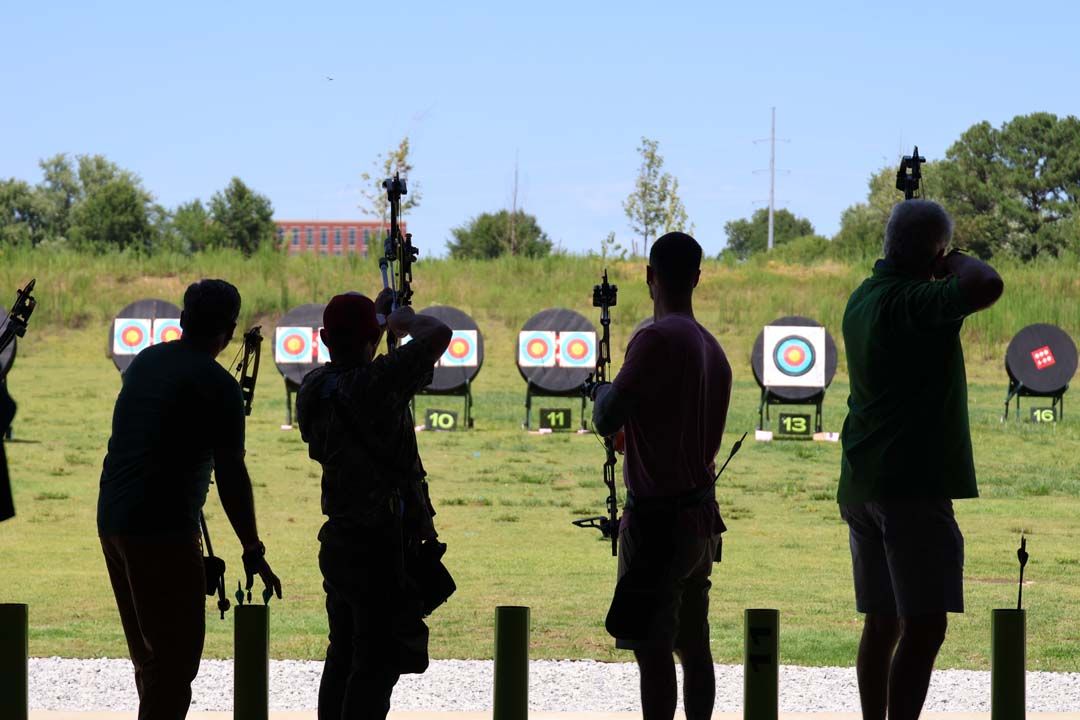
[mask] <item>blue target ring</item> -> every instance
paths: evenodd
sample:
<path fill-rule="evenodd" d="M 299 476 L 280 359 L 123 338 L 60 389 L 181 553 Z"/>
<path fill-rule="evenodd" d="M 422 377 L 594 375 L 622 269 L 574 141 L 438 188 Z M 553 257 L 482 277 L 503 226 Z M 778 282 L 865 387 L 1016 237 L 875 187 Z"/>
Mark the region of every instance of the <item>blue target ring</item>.
<path fill-rule="evenodd" d="M 815 364 L 816 358 L 814 349 L 811 343 L 803 337 L 793 335 L 784 338 L 775 346 L 774 355 L 774 361 L 777 369 L 782 373 L 790 377 L 798 377 L 806 374 Z"/>

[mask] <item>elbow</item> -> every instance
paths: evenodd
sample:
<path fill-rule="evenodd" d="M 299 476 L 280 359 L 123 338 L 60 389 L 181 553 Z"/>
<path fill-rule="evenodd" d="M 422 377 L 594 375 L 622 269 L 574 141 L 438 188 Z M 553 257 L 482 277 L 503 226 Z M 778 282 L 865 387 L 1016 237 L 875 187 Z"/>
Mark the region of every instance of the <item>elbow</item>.
<path fill-rule="evenodd" d="M 1004 283 L 1001 277 L 995 274 L 995 275 L 985 280 L 979 288 L 977 300 L 977 306 L 981 309 L 988 308 L 999 300 L 1003 293 L 1004 289 Z"/>

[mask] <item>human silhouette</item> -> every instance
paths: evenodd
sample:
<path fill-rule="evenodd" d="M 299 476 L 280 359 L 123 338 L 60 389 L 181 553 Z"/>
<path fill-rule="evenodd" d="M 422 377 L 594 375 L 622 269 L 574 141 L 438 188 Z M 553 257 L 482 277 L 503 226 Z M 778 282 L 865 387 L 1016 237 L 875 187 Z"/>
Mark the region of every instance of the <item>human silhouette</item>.
<path fill-rule="evenodd" d="M 645 276 L 654 306 L 654 323 L 639 330 L 628 344 L 624 364 L 612 383 L 596 389 L 593 420 L 596 431 L 605 436 L 622 433 L 616 444 L 625 443 L 624 478 L 628 493 L 619 538 L 618 581 L 606 623 L 619 648 L 633 650 L 640 669 L 642 707 L 646 720 L 668 720 L 675 715 L 677 691 L 673 652 L 679 657 L 684 673 L 684 706 L 689 720 L 711 718 L 716 691 L 709 639 L 708 610 L 711 568 L 719 553 L 723 524 L 714 494 L 715 456 L 720 448 L 731 393 L 732 371 L 720 344 L 694 317 L 692 296 L 700 276 L 701 247 L 690 235 L 670 232 L 653 243 Z"/>
<path fill-rule="evenodd" d="M 16 405 L 7 390 L 6 383 L 0 378 L 0 523 L 15 516 L 15 512 L 4 445 L 4 439 L 7 435 L 16 412 Z"/>
<path fill-rule="evenodd" d="M 241 302 L 237 289 L 223 280 L 203 280 L 187 287 L 181 319 L 182 339 L 143 349 L 126 370 L 113 413 L 112 432 L 101 475 L 97 517 L 100 540 L 134 669 L 141 720 L 171 720 L 185 718 L 191 700 L 191 683 L 198 671 L 204 641 L 206 582 L 200 538 L 199 514 L 205 502 L 213 469 L 221 502 L 243 549 L 243 558 L 249 588 L 255 573 L 281 597 L 280 583 L 267 563 L 257 530 L 250 478 L 244 460 L 245 419 L 241 390 L 235 379 L 215 359 L 233 337 Z"/>
<path fill-rule="evenodd" d="M 945 638 L 948 612 L 963 612 L 964 540 L 954 516 L 952 500 L 978 496 L 968 419 L 966 375 L 960 333 L 965 317 L 992 305 L 1003 292 L 1003 280 L 989 265 L 955 250 L 945 253 L 952 236 L 952 220 L 941 206 L 928 200 L 909 200 L 895 205 L 885 230 L 884 259 L 878 260 L 871 275 L 851 295 L 844 315 L 843 328 L 850 382 L 849 412 L 842 430 L 842 460 L 838 494 L 841 515 L 848 522 L 857 608 L 866 617 L 856 665 L 864 720 L 915 720 L 921 711 L 936 656 Z"/>
<path fill-rule="evenodd" d="M 416 314 L 407 306 L 391 311 L 393 294 L 386 290 L 374 301 L 355 292 L 332 297 L 324 312 L 321 334 L 332 361 L 306 375 L 297 397 L 297 419 L 310 456 L 322 465 L 322 512 L 328 517 L 321 529 L 319 563 L 323 575 L 330 637 L 318 699 L 319 720 L 378 719 L 388 715 L 393 688 L 401 674 L 426 670 L 428 632 L 422 618 L 430 611 L 407 560 L 442 544 L 437 543 L 423 467 L 419 457 L 410 405 L 413 395 L 431 381 L 434 365 L 450 343 L 451 329 L 433 317 Z M 380 316 L 397 339 L 409 336 L 411 340 L 375 358 L 383 331 Z"/>

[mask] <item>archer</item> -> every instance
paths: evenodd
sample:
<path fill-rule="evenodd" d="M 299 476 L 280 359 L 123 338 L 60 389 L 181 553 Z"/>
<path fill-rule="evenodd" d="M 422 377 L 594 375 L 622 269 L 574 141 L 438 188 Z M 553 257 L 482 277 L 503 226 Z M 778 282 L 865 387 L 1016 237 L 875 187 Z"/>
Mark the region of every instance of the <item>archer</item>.
<path fill-rule="evenodd" d="M 213 469 L 223 507 L 243 547 L 243 560 L 249 589 L 256 574 L 281 597 L 280 583 L 268 564 L 257 530 L 251 484 L 244 460 L 245 392 L 231 374 L 214 360 L 233 338 L 242 299 L 234 286 L 222 280 L 204 280 L 187 287 L 181 319 L 182 339 L 152 346 L 138 354 L 123 376 L 123 384 L 114 408 L 112 432 L 101 476 L 97 517 L 100 540 L 134 668 L 140 703 L 140 717 L 181 718 L 186 714 L 191 698 L 191 683 L 198 671 L 205 630 L 205 600 L 209 583 L 200 546 L 200 517 Z"/>
<path fill-rule="evenodd" d="M 7 437 L 16 411 L 16 405 L 8 393 L 4 378 L 0 377 L 0 522 L 14 517 L 15 513 L 3 443 L 3 439 Z M 36 305 L 36 301 L 32 294 L 36 281 L 32 279 L 23 289 L 18 292 L 16 300 L 0 328 L 0 353 L 15 339 L 25 335 L 29 319 Z"/>
<path fill-rule="evenodd" d="M 715 688 L 708 622 L 708 594 L 713 562 L 718 559 L 724 525 L 714 496 L 715 458 L 720 448 L 731 393 L 731 367 L 718 341 L 694 319 L 692 296 L 700 275 L 701 247 L 690 235 L 670 232 L 654 242 L 645 275 L 654 309 L 653 322 L 630 339 L 622 368 L 611 384 L 596 388 L 593 422 L 600 435 L 625 434 L 624 478 L 628 495 L 618 533 L 619 578 L 605 625 L 620 648 L 633 650 L 641 673 L 642 707 L 646 718 L 673 718 L 676 707 L 676 678 L 672 652 L 677 653 L 684 671 L 684 703 L 688 719 L 711 717 Z"/>

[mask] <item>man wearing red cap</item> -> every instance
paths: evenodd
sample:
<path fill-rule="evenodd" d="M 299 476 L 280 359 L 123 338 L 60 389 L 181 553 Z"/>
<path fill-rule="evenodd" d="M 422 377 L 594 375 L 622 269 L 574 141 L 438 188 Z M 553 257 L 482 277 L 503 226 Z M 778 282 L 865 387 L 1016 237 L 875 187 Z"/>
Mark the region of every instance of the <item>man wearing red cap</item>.
<path fill-rule="evenodd" d="M 299 425 L 311 457 L 322 464 L 322 512 L 328 517 L 319 534 L 320 554 L 330 631 L 328 649 L 319 695 L 319 720 L 386 718 L 392 691 L 401 673 L 422 672 L 427 666 L 427 632 L 421 600 L 405 571 L 403 557 L 408 550 L 436 537 L 409 404 L 414 394 L 431 382 L 434 365 L 450 343 L 451 329 L 434 318 L 416 314 L 407 306 L 391 311 L 392 295 L 386 290 L 375 301 L 354 292 L 333 297 L 324 312 L 322 338 L 330 352 L 332 362 L 307 374 L 297 397 Z M 399 340 L 409 335 L 411 341 L 375 358 L 383 330 L 380 316 L 386 317 L 385 325 Z"/>

